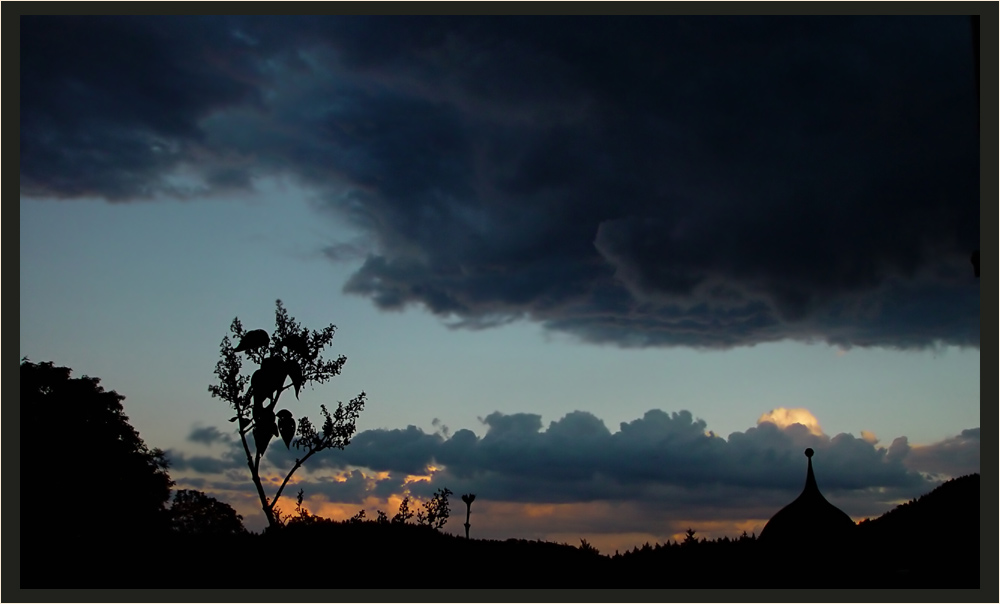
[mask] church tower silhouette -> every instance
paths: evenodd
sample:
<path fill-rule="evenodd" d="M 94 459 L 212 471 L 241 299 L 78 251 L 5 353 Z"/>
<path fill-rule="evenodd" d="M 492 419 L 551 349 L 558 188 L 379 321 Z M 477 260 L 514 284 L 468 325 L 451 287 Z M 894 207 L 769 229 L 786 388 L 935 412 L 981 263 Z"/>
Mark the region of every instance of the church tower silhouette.
<path fill-rule="evenodd" d="M 854 522 L 847 514 L 826 500 L 819 490 L 812 465 L 813 449 L 807 447 L 805 454 L 808 460 L 807 475 L 804 489 L 798 497 L 775 514 L 764 527 L 759 538 L 762 545 L 772 546 L 780 549 L 817 546 L 833 546 L 842 545 L 852 536 L 856 526 Z"/>

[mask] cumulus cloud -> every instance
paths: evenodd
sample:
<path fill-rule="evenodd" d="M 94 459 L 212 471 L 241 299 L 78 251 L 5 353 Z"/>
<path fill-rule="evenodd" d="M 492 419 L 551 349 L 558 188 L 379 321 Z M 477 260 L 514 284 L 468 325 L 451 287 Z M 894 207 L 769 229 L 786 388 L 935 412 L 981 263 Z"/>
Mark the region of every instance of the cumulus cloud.
<path fill-rule="evenodd" d="M 894 461 L 906 458 L 909 454 L 911 450 L 907 437 L 903 436 L 894 439 L 887 450 L 887 458 Z"/>
<path fill-rule="evenodd" d="M 804 426 L 811 433 L 815 435 L 822 435 L 823 433 L 818 421 L 813 414 L 806 409 L 802 408 L 787 409 L 779 407 L 761 415 L 757 422 L 758 425 L 764 422 L 769 422 L 783 428 L 796 424 Z M 868 441 L 864 430 L 861 434 L 866 441 Z"/>
<path fill-rule="evenodd" d="M 938 343 L 979 346 L 979 287 L 970 270 L 967 254 L 979 245 L 978 128 L 968 24 L 965 17 L 806 17 L 479 18 L 25 17 L 21 25 L 21 187 L 23 196 L 98 197 L 121 201 L 154 196 L 188 197 L 250 187 L 257 176 L 290 174 L 365 235 L 372 245 L 338 244 L 323 251 L 332 260 L 362 262 L 343 288 L 389 310 L 419 304 L 460 328 L 485 328 L 523 317 L 589 342 L 631 346 L 732 347 L 786 339 L 825 341 L 840 346 L 924 347 Z"/>
<path fill-rule="evenodd" d="M 350 503 L 361 503 L 373 494 L 377 494 L 385 489 L 380 483 L 389 482 L 398 490 L 399 484 L 387 479 L 380 480 L 374 477 L 370 477 L 360 470 L 353 470 L 334 479 L 320 480 L 314 480 L 296 484 L 304 490 L 304 495 L 313 498 L 317 498 L 327 501 Z M 290 494 L 294 495 L 294 490 Z"/>
<path fill-rule="evenodd" d="M 911 447 L 903 463 L 910 469 L 927 473 L 953 477 L 980 472 L 980 428 L 964 430 L 958 435 L 930 445 Z"/>
<path fill-rule="evenodd" d="M 886 449 L 844 433 L 831 437 L 795 421 L 780 425 L 769 420 L 724 439 L 707 430 L 706 424 L 687 411 L 669 413 L 653 409 L 637 420 L 622 422 L 614 433 L 591 413 L 576 411 L 544 426 L 539 415 L 526 413 L 505 414 L 495 412 L 483 419 L 487 431 L 481 437 L 464 428 L 447 438 L 410 426 L 404 430 L 371 430 L 360 432 L 346 449 L 330 451 L 311 459 L 300 478 L 318 481 L 323 476 L 365 469 L 385 492 L 396 492 L 405 487 L 419 495 L 429 495 L 442 484 L 457 492 L 482 492 L 495 500 L 543 503 L 639 500 L 661 504 L 678 501 L 677 490 L 703 493 L 721 487 L 731 496 L 734 491 L 777 492 L 781 498 L 801 487 L 805 466 L 804 449 L 809 446 L 817 452 L 814 462 L 824 487 L 833 492 L 864 492 L 869 489 L 900 489 L 919 494 L 932 484 L 909 466 L 911 451 L 903 436 Z M 967 460 L 972 450 L 968 445 L 977 430 L 955 440 L 924 448 L 920 463 Z M 241 452 L 234 445 L 217 467 L 200 458 L 177 455 L 177 466 L 205 473 L 238 466 Z M 267 467 L 277 469 L 293 464 L 296 452 L 275 445 L 268 450 Z M 788 414 L 771 412 L 764 417 L 812 418 L 807 409 Z M 412 476 L 428 476 L 428 481 L 406 482 Z"/>
<path fill-rule="evenodd" d="M 538 414 L 495 412 L 481 419 L 485 433 L 459 428 L 448 438 L 412 426 L 397 430 L 369 430 L 358 433 L 349 447 L 315 456 L 298 473 L 284 494 L 292 499 L 299 488 L 304 489 L 310 509 L 350 516 L 362 507 L 373 515 L 377 509 L 393 513 L 404 493 L 421 501 L 429 499 L 437 489 L 447 487 L 455 493 L 476 492 L 479 511 L 517 519 L 517 535 L 547 535 L 577 531 L 583 534 L 639 534 L 655 526 L 661 542 L 690 522 L 730 536 L 757 526 L 801 492 L 805 477 L 805 447 L 816 450 L 813 462 L 819 484 L 826 498 L 855 518 L 879 516 L 897 503 L 925 494 L 946 478 L 979 470 L 979 427 L 927 446 L 911 446 L 905 436 L 896 438 L 888 448 L 877 446 L 873 438 L 822 434 L 815 417 L 806 409 L 776 409 L 764 414 L 757 425 L 723 438 L 708 430 L 706 423 L 686 411 L 651 410 L 635 420 L 620 423 L 614 432 L 590 412 L 575 411 L 546 424 Z M 231 442 L 219 459 L 167 452 L 183 483 L 231 495 L 253 509 L 252 490 L 239 443 Z M 269 448 L 262 472 L 275 488 L 297 455 L 278 445 Z M 500 537 L 510 536 L 513 525 L 500 523 L 487 529 Z M 557 515 L 546 525 L 539 520 L 548 514 Z"/>

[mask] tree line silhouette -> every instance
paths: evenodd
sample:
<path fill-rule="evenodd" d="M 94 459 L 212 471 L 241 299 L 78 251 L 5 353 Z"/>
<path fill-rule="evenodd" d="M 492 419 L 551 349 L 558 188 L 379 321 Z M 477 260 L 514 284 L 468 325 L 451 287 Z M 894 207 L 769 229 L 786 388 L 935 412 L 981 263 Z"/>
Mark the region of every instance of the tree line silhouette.
<path fill-rule="evenodd" d="M 952 479 L 928 494 L 856 526 L 849 542 L 832 544 L 819 539 L 786 552 L 765 547 L 755 534 L 706 540 L 692 526 L 683 539 L 604 555 L 582 538 L 579 546 L 521 539 L 495 540 L 469 538 L 472 493 L 461 496 L 466 506 L 465 537 L 442 532 L 450 516 L 450 489 L 442 488 L 415 510 L 408 496 L 393 516 L 381 511 L 369 519 L 363 510 L 348 520 L 334 521 L 308 512 L 300 489 L 294 514 L 285 515 L 269 500 L 269 527 L 260 534 L 248 532 L 233 507 L 197 490 L 174 490 L 163 451 L 148 447 L 129 423 L 119 393 L 104 391 L 96 377 L 72 378 L 69 368 L 22 360 L 19 368 L 22 442 L 20 547 L 21 587 L 240 587 L 264 564 L 294 564 L 296 588 L 427 586 L 432 579 L 439 587 L 696 587 L 979 587 L 979 474 Z M 332 575 L 329 569 L 349 562 L 351 573 Z M 253 425 L 238 427 L 252 435 Z M 273 586 L 261 575 L 261 586 Z"/>

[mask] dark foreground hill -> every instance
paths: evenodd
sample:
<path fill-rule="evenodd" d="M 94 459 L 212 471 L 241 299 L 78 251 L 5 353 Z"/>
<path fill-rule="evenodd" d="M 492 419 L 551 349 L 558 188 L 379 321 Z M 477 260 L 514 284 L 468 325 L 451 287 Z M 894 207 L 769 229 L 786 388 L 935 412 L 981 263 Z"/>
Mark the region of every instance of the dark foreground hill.
<path fill-rule="evenodd" d="M 420 526 L 370 522 L 319 521 L 290 525 L 278 532 L 217 539 L 176 538 L 132 543 L 65 543 L 22 557 L 22 587 L 246 588 L 438 588 L 738 588 L 790 587 L 821 588 L 979 587 L 979 475 L 952 480 L 928 494 L 858 526 L 855 541 L 835 552 L 818 542 L 810 551 L 770 552 L 753 538 L 726 539 L 648 546 L 611 558 L 583 548 L 538 541 L 465 539 Z"/>
<path fill-rule="evenodd" d="M 859 541 L 865 550 L 881 552 L 876 562 L 888 569 L 901 580 L 916 586 L 932 586 L 951 581 L 962 584 L 979 583 L 980 559 L 980 474 L 973 474 L 948 481 L 927 494 L 898 506 L 874 520 L 862 521 L 858 527 Z"/>

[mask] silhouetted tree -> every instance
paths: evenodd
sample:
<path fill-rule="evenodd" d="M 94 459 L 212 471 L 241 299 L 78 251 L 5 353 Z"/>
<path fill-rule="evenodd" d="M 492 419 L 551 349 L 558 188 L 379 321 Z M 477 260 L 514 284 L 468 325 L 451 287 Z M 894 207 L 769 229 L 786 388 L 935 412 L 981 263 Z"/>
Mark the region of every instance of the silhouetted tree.
<path fill-rule="evenodd" d="M 397 512 L 391 520 L 391 524 L 405 524 L 414 515 L 409 508 L 409 498 L 407 495 L 401 502 Z"/>
<path fill-rule="evenodd" d="M 578 548 L 583 552 L 594 555 L 600 555 L 599 550 L 584 539 L 581 538 L 581 544 Z"/>
<path fill-rule="evenodd" d="M 423 504 L 424 509 L 417 512 L 417 520 L 418 524 L 429 526 L 436 529 L 441 529 L 446 523 L 450 515 L 450 510 L 448 497 L 453 494 L 449 489 L 445 488 L 443 489 L 438 489 L 431 499 Z"/>
<path fill-rule="evenodd" d="M 686 531 L 684 540 L 682 545 L 687 546 L 692 546 L 697 544 L 698 542 L 697 538 L 695 538 L 696 531 L 690 528 Z"/>
<path fill-rule="evenodd" d="M 332 414 L 324 405 L 319 406 L 324 419 L 320 430 L 316 429 L 307 417 L 300 417 L 297 426 L 292 412 L 287 409 L 275 410 L 279 396 L 292 387 L 297 400 L 302 385 L 321 384 L 340 374 L 347 357 L 342 355 L 334 360 L 326 360 L 320 355 L 334 337 L 336 326 L 330 325 L 320 331 L 311 331 L 304 328 L 287 313 L 281 302 L 276 300 L 275 331 L 271 335 L 261 329 L 246 331 L 237 317 L 230 326 L 231 335 L 224 338 L 220 347 L 220 358 L 215 371 L 220 383 L 208 387 L 211 395 L 225 400 L 237 413 L 229 421 L 235 422 L 247 459 L 247 464 L 270 528 L 282 524 L 275 507 L 291 476 L 313 455 L 327 449 L 342 449 L 348 445 L 356 429 L 355 423 L 365 403 L 366 395 L 364 391 L 345 405 L 341 402 Z M 267 497 L 260 476 L 260 463 L 272 437 L 280 437 L 288 449 L 293 445 L 304 453 L 288 472 L 272 498 Z M 249 376 L 241 374 L 242 360 L 238 353 L 244 353 L 248 359 L 260 367 Z M 254 449 L 248 442 L 248 433 L 254 439 Z"/>
<path fill-rule="evenodd" d="M 242 517 L 231 506 L 197 490 L 178 490 L 175 495 L 169 511 L 173 530 L 177 533 L 196 536 L 210 536 L 214 537 L 238 535 L 246 533 Z"/>
<path fill-rule="evenodd" d="M 58 548 L 65 542 L 93 545 L 92 540 L 100 539 L 104 542 L 132 541 L 168 533 L 169 521 L 166 506 L 173 483 L 167 473 L 168 463 L 161 449 L 149 449 L 129 422 L 121 404 L 125 397 L 100 386 L 98 377 L 71 378 L 71 369 L 46 362 L 35 364 L 24 358 L 20 363 L 21 457 L 20 476 L 22 546 Z"/>

